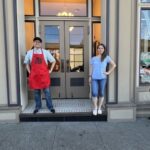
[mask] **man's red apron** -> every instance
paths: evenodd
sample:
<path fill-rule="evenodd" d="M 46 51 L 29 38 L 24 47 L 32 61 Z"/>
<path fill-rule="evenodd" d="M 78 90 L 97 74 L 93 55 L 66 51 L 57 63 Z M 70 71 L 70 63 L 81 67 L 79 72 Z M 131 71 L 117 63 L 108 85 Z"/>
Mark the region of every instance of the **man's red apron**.
<path fill-rule="evenodd" d="M 48 68 L 48 66 L 45 61 L 43 52 L 41 49 L 42 53 L 43 54 L 35 54 L 33 49 L 33 54 L 31 64 L 31 72 L 29 76 L 29 87 L 32 89 L 43 89 L 49 87 L 50 83 L 50 76 Z"/>

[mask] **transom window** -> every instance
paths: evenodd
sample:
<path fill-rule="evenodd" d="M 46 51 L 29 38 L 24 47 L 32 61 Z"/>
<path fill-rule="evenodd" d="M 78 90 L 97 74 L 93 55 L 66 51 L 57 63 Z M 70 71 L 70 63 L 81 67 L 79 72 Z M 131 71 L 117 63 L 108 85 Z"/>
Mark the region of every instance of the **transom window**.
<path fill-rule="evenodd" d="M 45 16 L 55 16 L 66 17 L 70 16 L 68 17 L 79 16 L 87 16 L 87 0 L 40 0 L 40 15 Z"/>

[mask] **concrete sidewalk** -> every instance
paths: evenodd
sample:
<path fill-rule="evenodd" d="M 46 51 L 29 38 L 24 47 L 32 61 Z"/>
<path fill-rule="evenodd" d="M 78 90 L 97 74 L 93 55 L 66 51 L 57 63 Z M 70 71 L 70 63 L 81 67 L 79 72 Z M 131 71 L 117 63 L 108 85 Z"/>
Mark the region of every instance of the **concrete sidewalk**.
<path fill-rule="evenodd" d="M 14 124 L 2 123 L 0 125 L 0 150 L 150 150 L 150 120 L 146 119 L 139 119 L 135 122 L 125 123 L 120 123 L 98 122 L 30 122 Z"/>

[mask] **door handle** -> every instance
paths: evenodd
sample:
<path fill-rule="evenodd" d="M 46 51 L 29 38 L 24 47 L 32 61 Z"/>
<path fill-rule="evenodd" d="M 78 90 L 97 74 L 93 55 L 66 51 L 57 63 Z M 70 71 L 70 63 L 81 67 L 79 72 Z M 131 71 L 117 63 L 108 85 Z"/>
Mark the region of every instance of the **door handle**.
<path fill-rule="evenodd" d="M 64 59 L 61 59 L 61 72 L 64 72 Z"/>

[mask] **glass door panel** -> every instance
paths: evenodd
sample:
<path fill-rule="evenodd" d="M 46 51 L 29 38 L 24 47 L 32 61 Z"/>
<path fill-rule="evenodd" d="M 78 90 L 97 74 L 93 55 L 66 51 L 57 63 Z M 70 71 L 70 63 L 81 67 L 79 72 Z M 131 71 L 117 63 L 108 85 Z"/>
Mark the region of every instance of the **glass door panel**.
<path fill-rule="evenodd" d="M 84 70 L 84 65 L 83 61 L 84 53 L 83 37 L 84 33 L 83 35 L 84 28 L 82 27 L 69 27 L 69 31 L 70 43 L 69 42 L 70 48 L 70 72 L 83 72 Z M 73 30 L 70 30 L 71 29 Z"/>
<path fill-rule="evenodd" d="M 88 64 L 89 66 L 88 59 L 89 57 L 88 52 L 89 54 L 88 47 L 88 23 L 84 22 L 65 22 L 65 30 L 66 36 L 65 36 L 66 56 L 67 69 L 66 74 L 66 85 L 67 89 L 66 93 L 67 93 L 66 97 L 69 98 L 88 98 L 89 96 L 88 74 Z"/>
<path fill-rule="evenodd" d="M 58 21 L 50 22 L 42 21 L 41 23 L 42 31 L 43 47 L 51 52 L 51 54 L 55 57 L 56 61 L 56 64 L 53 72 L 51 75 L 51 88 L 52 98 L 89 98 L 88 70 L 88 64 L 89 66 L 88 57 L 89 59 L 88 53 L 89 55 L 88 46 L 88 33 L 87 31 L 88 27 L 88 23 L 82 22 L 62 21 Z M 80 92 L 79 90 L 80 87 Z"/>
<path fill-rule="evenodd" d="M 51 53 L 54 57 L 56 61 L 56 64 L 54 68 L 53 72 L 60 72 L 60 59 L 61 55 L 60 54 L 60 34 L 59 30 L 60 26 L 52 25 L 46 25 L 45 28 L 45 47 L 48 51 L 49 49 Z"/>
<path fill-rule="evenodd" d="M 64 60 L 64 37 L 63 39 L 64 33 L 64 23 L 62 22 L 57 21 L 53 22 L 43 21 L 45 22 L 41 22 L 42 34 L 43 42 L 43 46 L 45 49 L 50 51 L 50 52 L 54 57 L 56 61 L 56 63 L 52 74 L 51 75 L 51 86 L 52 98 L 65 98 L 65 92 L 67 92 L 63 89 L 65 89 L 65 74 L 64 69 L 65 71 Z M 49 67 L 50 69 L 51 65 L 49 62 Z"/>

